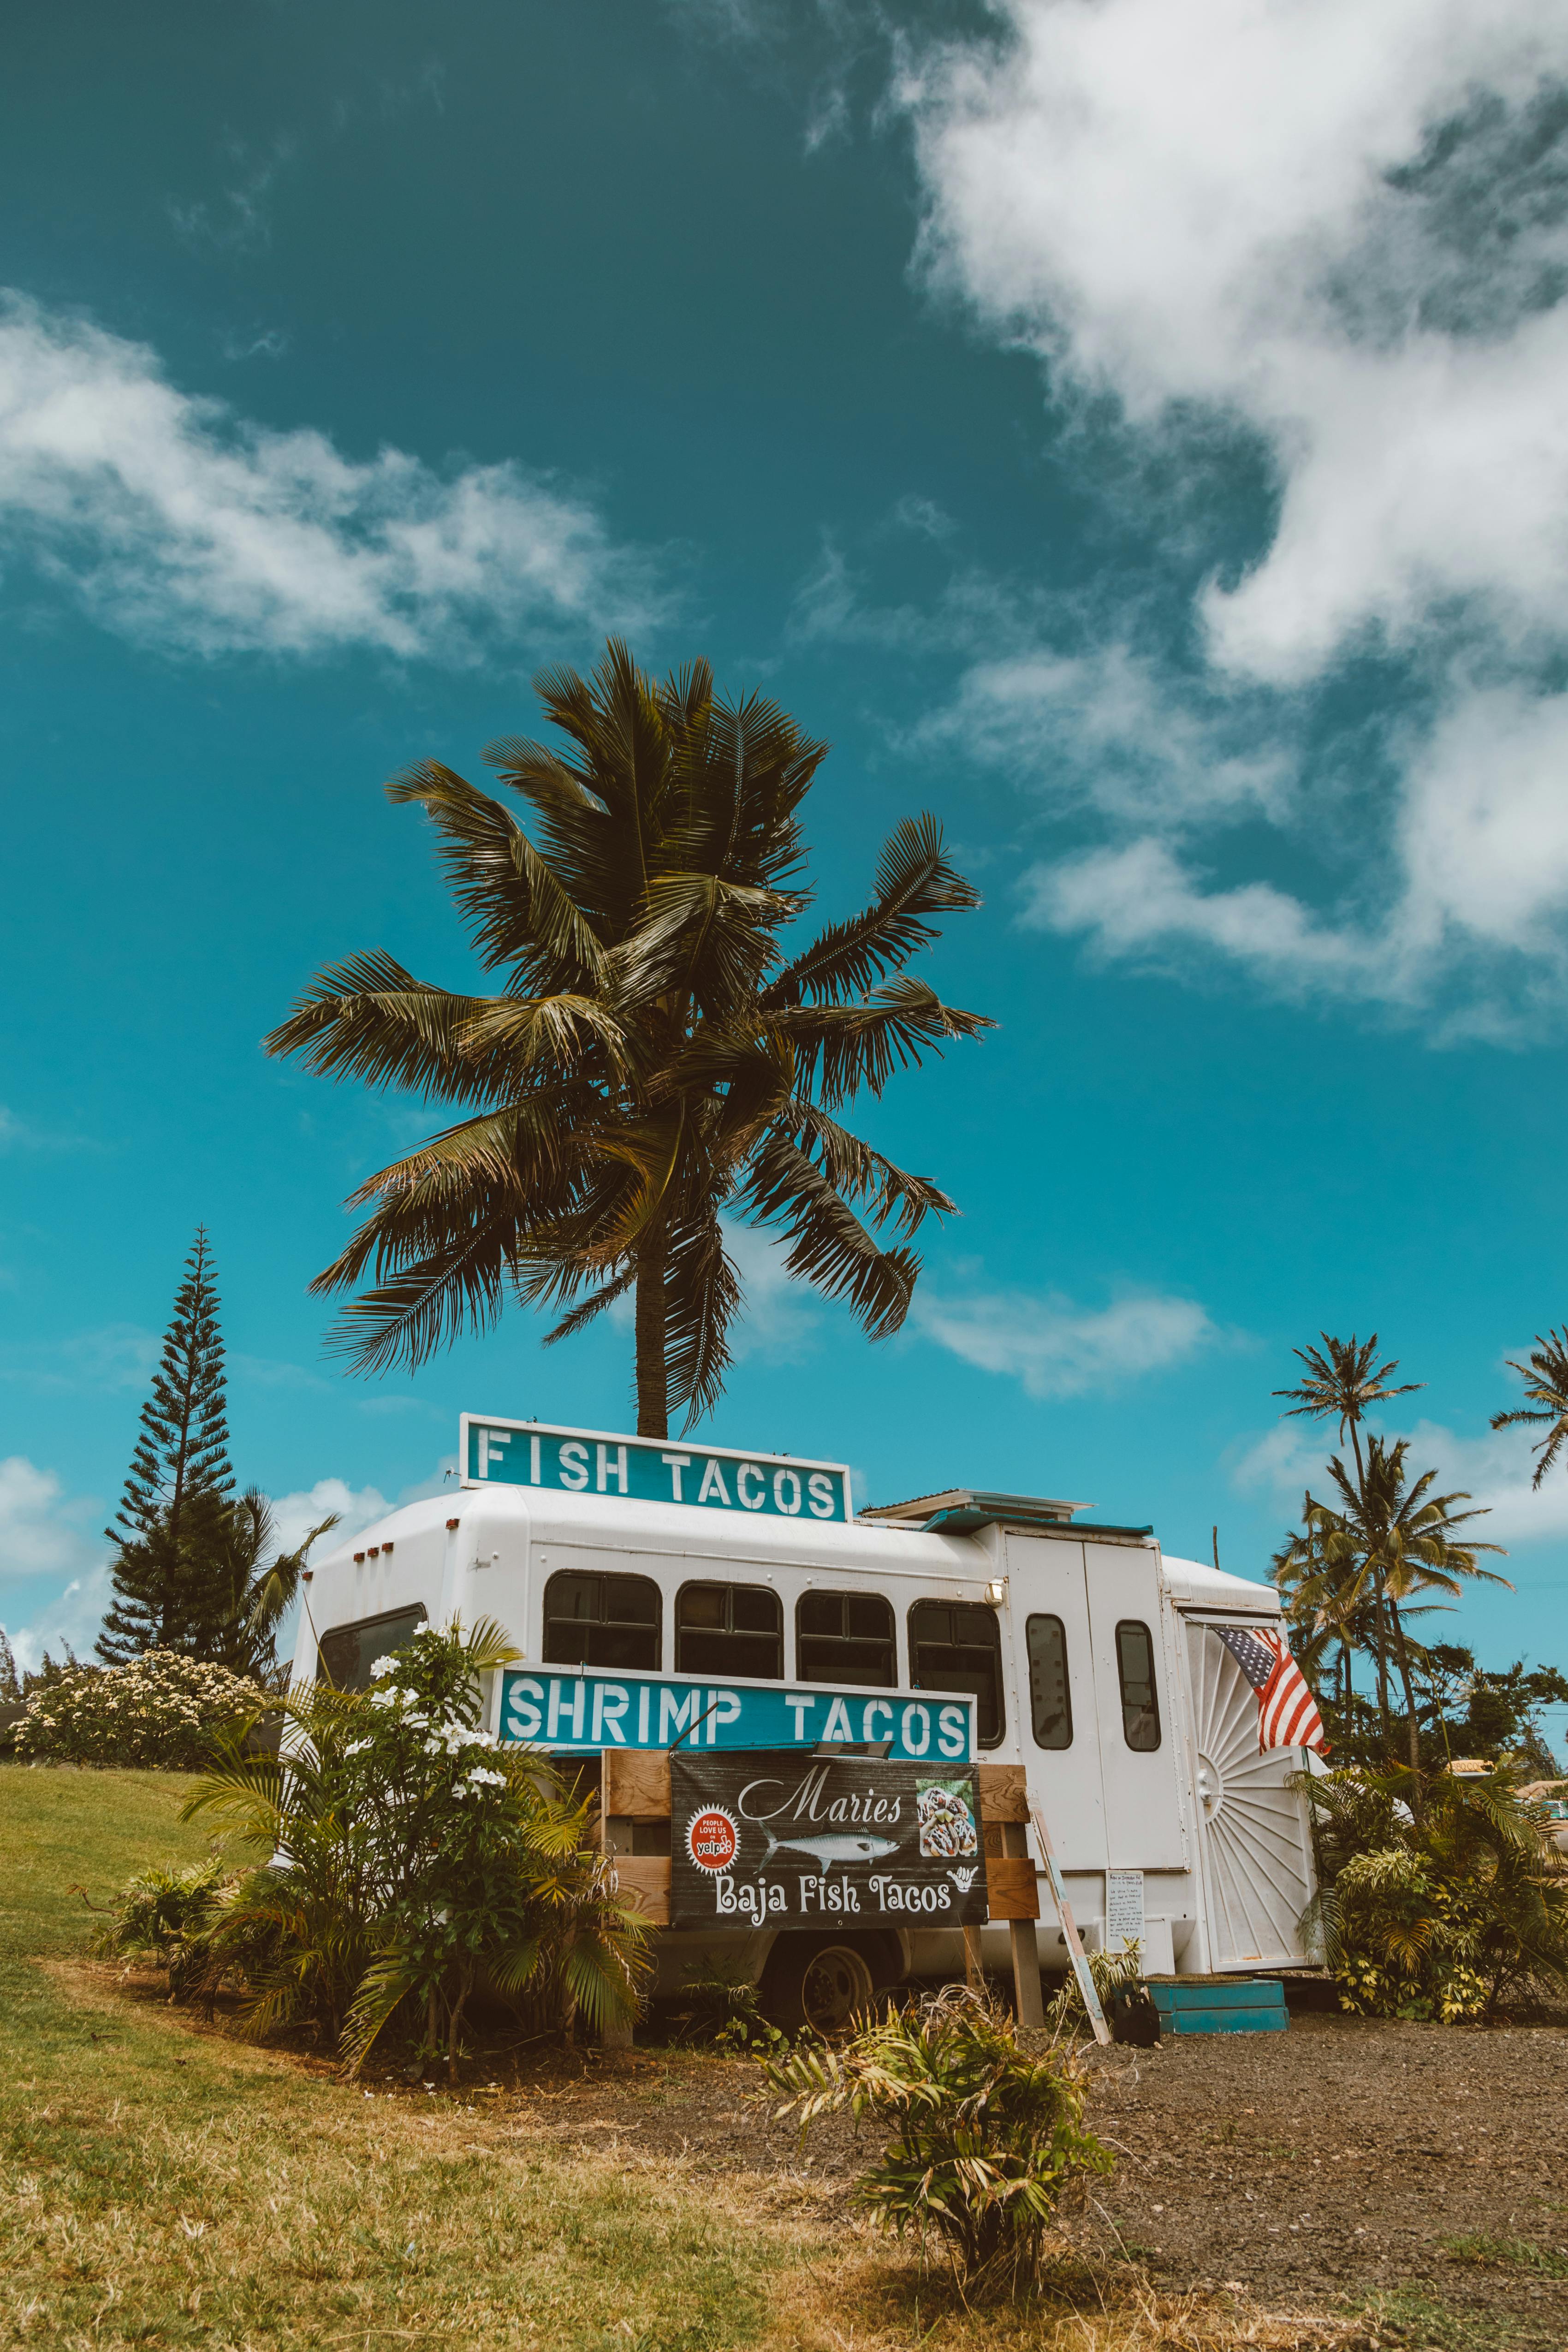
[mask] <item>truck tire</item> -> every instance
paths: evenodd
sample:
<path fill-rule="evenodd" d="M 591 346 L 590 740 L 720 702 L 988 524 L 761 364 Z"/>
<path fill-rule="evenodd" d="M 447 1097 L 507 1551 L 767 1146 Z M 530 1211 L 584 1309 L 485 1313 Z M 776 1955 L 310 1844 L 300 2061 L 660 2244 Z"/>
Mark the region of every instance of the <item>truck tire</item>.
<path fill-rule="evenodd" d="M 763 2006 L 769 2016 L 788 2032 L 807 2029 L 828 2036 L 847 2030 L 857 2016 L 869 2014 L 879 1989 L 900 1976 L 902 1968 L 882 1937 L 847 1934 L 791 1932 L 777 1937 L 762 1978 Z"/>

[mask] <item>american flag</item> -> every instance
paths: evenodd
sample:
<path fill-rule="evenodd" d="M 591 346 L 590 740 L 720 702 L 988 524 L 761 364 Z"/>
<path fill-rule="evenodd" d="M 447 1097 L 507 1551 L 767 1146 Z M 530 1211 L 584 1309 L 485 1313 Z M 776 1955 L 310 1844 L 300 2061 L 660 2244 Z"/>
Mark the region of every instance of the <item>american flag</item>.
<path fill-rule="evenodd" d="M 1261 1627 L 1226 1628 L 1211 1627 L 1230 1653 L 1259 1699 L 1259 1750 L 1281 1747 L 1311 1748 L 1325 1755 L 1330 1752 L 1317 1705 L 1282 1636 Z"/>

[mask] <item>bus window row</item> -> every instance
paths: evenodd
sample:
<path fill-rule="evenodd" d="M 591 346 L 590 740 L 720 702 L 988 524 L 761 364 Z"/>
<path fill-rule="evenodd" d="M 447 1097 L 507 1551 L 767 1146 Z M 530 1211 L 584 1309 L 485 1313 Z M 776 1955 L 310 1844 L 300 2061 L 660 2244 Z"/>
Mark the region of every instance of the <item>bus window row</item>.
<path fill-rule="evenodd" d="M 660 1672 L 663 1663 L 663 1594 L 655 1580 L 627 1574 L 562 1571 L 548 1579 L 544 1595 L 542 1662 L 623 1671 Z M 784 1671 L 784 1612 L 779 1594 L 766 1587 L 693 1580 L 676 1593 L 674 1672 L 683 1675 L 782 1681 Z M 989 1606 L 921 1600 L 908 1612 L 910 1687 L 972 1694 L 976 1701 L 976 1739 L 981 1748 L 999 1745 L 1005 1728 L 999 1621 Z M 798 1599 L 795 1614 L 795 1672 L 799 1681 L 890 1688 L 899 1685 L 895 1616 L 890 1601 L 877 1592 L 812 1591 Z M 1073 1720 L 1065 1626 L 1058 1616 L 1030 1615 L 1026 1631 L 1033 1735 L 1041 1748 L 1064 1750 L 1073 1743 Z M 1140 1621 L 1123 1621 L 1115 1631 L 1124 1738 L 1130 1748 L 1146 1753 L 1159 1748 L 1161 1738 L 1152 1634 Z"/>

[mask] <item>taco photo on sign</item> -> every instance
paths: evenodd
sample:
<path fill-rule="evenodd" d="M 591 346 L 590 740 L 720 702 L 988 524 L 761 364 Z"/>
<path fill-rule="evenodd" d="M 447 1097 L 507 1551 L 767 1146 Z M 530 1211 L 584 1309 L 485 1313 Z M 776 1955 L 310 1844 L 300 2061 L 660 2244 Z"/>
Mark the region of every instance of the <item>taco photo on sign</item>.
<path fill-rule="evenodd" d="M 979 1850 L 978 1835 L 971 1804 L 971 1782 L 966 1779 L 949 1780 L 921 1779 L 917 1780 L 916 1809 L 921 1857 L 945 1860 L 973 1856 Z"/>

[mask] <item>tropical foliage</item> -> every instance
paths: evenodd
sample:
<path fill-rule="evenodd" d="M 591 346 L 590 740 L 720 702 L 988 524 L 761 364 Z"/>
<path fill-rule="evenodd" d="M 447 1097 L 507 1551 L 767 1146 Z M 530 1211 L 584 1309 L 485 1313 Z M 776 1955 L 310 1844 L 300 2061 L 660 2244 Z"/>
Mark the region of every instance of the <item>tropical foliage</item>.
<path fill-rule="evenodd" d="M 817 2116 L 846 2108 L 889 2132 L 888 2144 L 859 2183 L 859 2199 L 893 2233 L 937 2242 L 964 2284 L 1026 2285 L 1036 2280 L 1057 2212 L 1068 2191 L 1112 2168 L 1111 2153 L 1084 2126 L 1084 2082 L 1073 2057 L 1058 2050 L 1031 2055 L 1020 2048 L 1010 2014 L 964 1988 L 952 1987 L 935 1998 L 888 2012 L 838 2048 L 805 2045 L 766 2063 L 767 2080 L 781 2098 L 778 2116 L 794 2116 L 804 2134 Z"/>
<path fill-rule="evenodd" d="M 255 1683 L 178 1652 L 149 1649 L 114 1669 L 75 1664 L 33 1693 L 16 1735 L 16 1751 L 26 1760 L 192 1771 L 209 1762 L 216 1738 L 245 1734 L 268 1701 Z"/>
<path fill-rule="evenodd" d="M 634 2015 L 647 1963 L 638 1916 L 619 1903 L 603 1859 L 590 1849 L 589 1807 L 565 1799 L 540 1759 L 496 1742 L 481 1727 L 483 1681 L 516 1654 L 488 1621 L 469 1632 L 423 1628 L 407 1647 L 378 1662 L 374 1687 L 364 1693 L 300 1685 L 287 1696 L 284 1748 L 277 1758 L 249 1754 L 242 1734 L 232 1736 L 185 1810 L 248 1843 L 263 1864 L 217 1892 L 184 1981 L 210 2002 L 226 1985 L 238 1992 L 243 2023 L 258 2037 L 287 2029 L 306 2029 L 331 2042 L 355 2070 L 387 2032 L 455 2071 L 476 1997 L 526 2004 L 537 2021 L 568 2031 L 579 2013 L 595 2029 Z"/>
<path fill-rule="evenodd" d="M 1568 1992 L 1568 1878 L 1548 1837 L 1542 1811 L 1521 1798 L 1506 1772 L 1465 1780 L 1446 1772 L 1426 1779 L 1399 1768 L 1384 1773 L 1353 1768 L 1303 1779 L 1317 1818 L 1321 1890 L 1311 1909 L 1344 2006 L 1354 2013 L 1447 2021 L 1494 2015 L 1501 2001 L 1522 1992 Z"/>
<path fill-rule="evenodd" d="M 391 782 L 389 796 L 426 810 L 457 906 L 496 993 L 456 992 L 418 980 L 382 949 L 356 954 L 321 972 L 267 1045 L 325 1075 L 411 1093 L 462 1114 L 417 1150 L 369 1178 L 351 1198 L 369 1212 L 347 1248 L 315 1282 L 318 1293 L 353 1292 L 338 1340 L 362 1369 L 418 1362 L 465 1328 L 489 1328 L 509 1295 L 565 1311 L 549 1336 L 559 1340 L 634 1293 L 638 1431 L 663 1436 L 671 1409 L 700 1417 L 721 1392 L 742 1286 L 725 1240 L 725 1218 L 768 1228 L 783 1239 L 789 1272 L 845 1302 L 873 1338 L 895 1332 L 907 1316 L 920 1263 L 907 1244 L 927 1216 L 953 1205 L 929 1178 L 902 1170 L 846 1129 L 837 1114 L 862 1091 L 879 1097 L 894 1072 L 992 1024 L 947 1004 L 904 968 L 936 935 L 932 917 L 977 905 L 930 815 L 901 824 L 883 849 L 869 905 L 791 951 L 783 936 L 811 906 L 799 810 L 826 751 L 771 700 L 721 697 L 703 662 L 656 682 L 614 640 L 590 679 L 566 668 L 542 671 L 534 685 L 560 742 L 506 738 L 483 754 L 531 821 L 436 761 L 418 762 Z"/>

